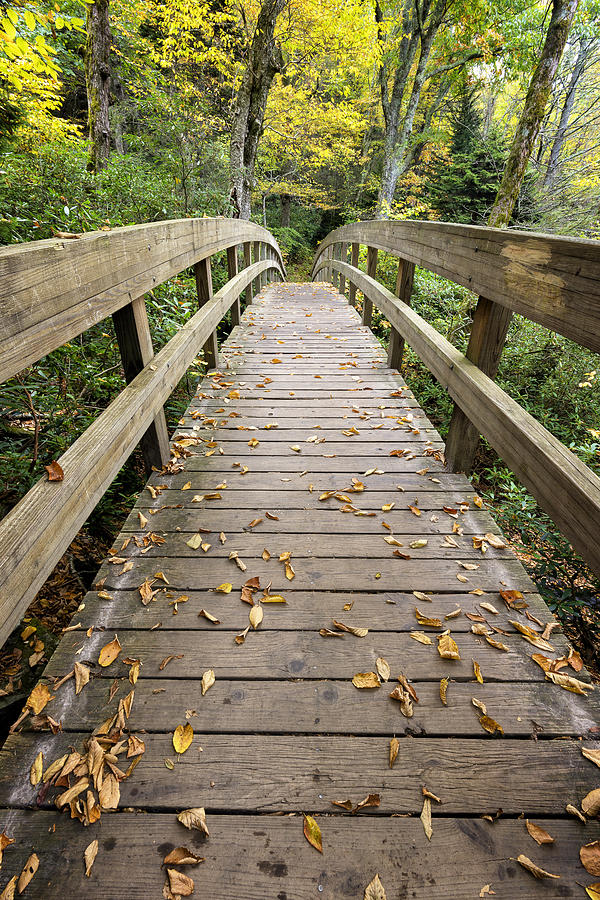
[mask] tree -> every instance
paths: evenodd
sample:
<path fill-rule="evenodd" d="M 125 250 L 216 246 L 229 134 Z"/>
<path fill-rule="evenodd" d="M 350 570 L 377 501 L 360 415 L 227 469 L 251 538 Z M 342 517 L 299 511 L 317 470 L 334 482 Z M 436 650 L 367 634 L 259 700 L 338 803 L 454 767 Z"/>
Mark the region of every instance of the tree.
<path fill-rule="evenodd" d="M 88 105 L 88 125 L 90 144 L 89 170 L 96 172 L 106 167 L 110 153 L 110 123 L 109 114 L 111 79 L 110 57 L 111 45 L 111 35 L 109 15 L 110 0 L 96 0 L 88 6 L 87 19 L 87 36 L 85 52 L 85 68 Z"/>
<path fill-rule="evenodd" d="M 553 0 L 552 13 L 540 59 L 533 74 L 505 167 L 496 199 L 488 223 L 490 227 L 505 228 L 510 222 L 542 122 L 554 79 L 578 5 L 579 0 Z M 512 315 L 510 310 L 480 296 L 475 312 L 466 356 L 486 374 L 493 378 L 496 374 Z M 470 472 L 479 440 L 478 432 L 459 407 L 455 405 L 446 443 L 446 454 L 449 465 L 454 470 Z"/>
<path fill-rule="evenodd" d="M 263 0 L 258 16 L 253 36 L 248 48 L 246 62 L 237 94 L 231 131 L 230 154 L 230 195 L 235 217 L 249 220 L 251 212 L 251 192 L 253 184 L 257 152 L 270 88 L 274 77 L 283 68 L 283 59 L 280 46 L 275 37 L 275 29 L 278 17 L 289 0 Z"/>

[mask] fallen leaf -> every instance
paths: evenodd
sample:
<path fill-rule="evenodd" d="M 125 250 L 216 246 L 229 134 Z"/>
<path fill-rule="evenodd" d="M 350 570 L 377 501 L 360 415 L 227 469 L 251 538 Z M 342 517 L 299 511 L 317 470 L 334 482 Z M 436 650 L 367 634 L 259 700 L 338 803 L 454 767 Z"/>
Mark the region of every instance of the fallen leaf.
<path fill-rule="evenodd" d="M 366 886 L 364 894 L 364 900 L 387 900 L 384 888 L 378 874 L 376 874 L 372 881 Z"/>
<path fill-rule="evenodd" d="M 593 790 L 586 795 L 581 802 L 581 806 L 583 813 L 590 817 L 596 817 L 600 811 L 600 788 Z"/>
<path fill-rule="evenodd" d="M 107 667 L 115 661 L 122 649 L 116 634 L 114 639 L 103 647 L 100 652 L 98 660 L 99 665 L 103 667 Z"/>
<path fill-rule="evenodd" d="M 220 624 L 220 620 L 219 620 L 206 610 L 205 609 L 201 609 L 198 614 L 199 618 L 201 616 L 205 618 L 209 621 L 214 624 Z"/>
<path fill-rule="evenodd" d="M 190 877 L 171 868 L 167 868 L 167 872 L 169 893 L 163 892 L 163 896 L 166 896 L 170 900 L 178 900 L 178 898 L 189 896 L 194 892 L 194 881 Z"/>
<path fill-rule="evenodd" d="M 262 553 L 261 555 L 263 560 L 268 561 L 271 557 L 271 555 L 267 549 L 265 548 Z"/>
<path fill-rule="evenodd" d="M 433 642 L 427 633 L 415 631 L 410 631 L 410 637 L 419 642 L 423 644 L 429 645 L 433 644 Z"/>
<path fill-rule="evenodd" d="M 368 628 L 360 627 L 348 626 L 344 624 L 333 619 L 333 623 L 336 628 L 341 631 L 352 634 L 360 638 L 365 637 L 368 633 Z"/>
<path fill-rule="evenodd" d="M 516 860 L 535 877 L 539 879 L 548 878 L 560 878 L 560 876 L 552 874 L 541 868 L 534 863 L 527 857 L 520 853 Z"/>
<path fill-rule="evenodd" d="M 483 898 L 489 895 L 495 895 L 496 892 L 491 889 L 491 884 L 488 883 L 482 887 L 479 893 L 479 898 Z"/>
<path fill-rule="evenodd" d="M 506 652 L 509 652 L 509 648 L 501 642 L 494 639 L 487 635 L 484 636 L 488 644 L 499 650 Z"/>
<path fill-rule="evenodd" d="M 176 659 L 180 659 L 184 657 L 184 654 L 180 654 L 176 655 L 170 655 L 164 658 L 159 665 L 159 670 L 161 671 L 167 666 L 169 662 Z"/>
<path fill-rule="evenodd" d="M 473 659 L 473 664 L 474 674 L 476 679 L 480 684 L 484 683 L 483 677 L 481 672 L 480 665 Z"/>
<path fill-rule="evenodd" d="M 175 730 L 172 740 L 174 749 L 177 754 L 182 754 L 188 750 L 193 740 L 193 730 L 190 724 L 188 723 L 185 725 L 178 725 Z"/>
<path fill-rule="evenodd" d="M 204 672 L 202 676 L 201 683 L 201 692 L 203 696 L 215 682 L 215 673 L 213 669 L 209 669 Z"/>
<path fill-rule="evenodd" d="M 322 842 L 322 834 L 319 826 L 314 818 L 305 814 L 303 820 L 303 832 L 306 839 L 312 846 L 320 852 L 323 853 Z"/>
<path fill-rule="evenodd" d="M 215 592 L 227 594 L 231 592 L 233 585 L 230 583 L 223 583 L 214 589 Z"/>
<path fill-rule="evenodd" d="M 449 678 L 442 678 L 440 681 L 439 694 L 440 692 L 440 698 L 443 705 L 447 705 L 447 691 L 449 683 Z"/>
<path fill-rule="evenodd" d="M 485 731 L 491 734 L 499 733 L 500 734 L 504 734 L 503 728 L 492 718 L 484 714 L 479 719 L 480 724 Z"/>
<path fill-rule="evenodd" d="M 415 615 L 418 623 L 424 626 L 440 628 L 444 626 L 442 622 L 439 618 L 428 617 L 421 613 L 418 608 L 415 607 Z"/>
<path fill-rule="evenodd" d="M 247 635 L 250 628 L 249 624 L 243 631 L 235 636 L 234 640 L 236 644 L 240 645 L 244 643 Z"/>
<path fill-rule="evenodd" d="M 600 900 L 600 882 L 595 883 L 586 887 L 586 892 L 591 899 L 592 900 Z"/>
<path fill-rule="evenodd" d="M 600 750 L 594 750 L 582 747 L 581 751 L 584 757 L 592 762 L 600 768 Z"/>
<path fill-rule="evenodd" d="M 45 465 L 44 467 L 48 475 L 48 481 L 53 482 L 60 482 L 64 480 L 64 473 L 61 467 L 58 462 L 52 461 L 49 465 Z"/>
<path fill-rule="evenodd" d="M 181 846 L 175 848 L 164 857 L 163 863 L 169 865 L 195 865 L 205 860 L 201 857 L 200 857 L 192 851 L 185 847 Z"/>
<path fill-rule="evenodd" d="M 84 852 L 85 872 L 86 877 L 90 877 L 92 867 L 96 858 L 98 851 L 98 840 L 96 839 L 87 846 Z"/>
<path fill-rule="evenodd" d="M 38 683 L 31 692 L 27 700 L 26 705 L 35 715 L 39 715 L 50 700 L 54 698 L 46 684 Z"/>
<path fill-rule="evenodd" d="M 549 833 L 539 826 L 526 820 L 526 828 L 531 837 L 540 845 L 554 843 L 555 840 Z"/>
<path fill-rule="evenodd" d="M 391 672 L 390 667 L 387 661 L 382 657 L 378 657 L 376 661 L 376 668 L 381 680 L 386 683 L 389 680 Z"/>
<path fill-rule="evenodd" d="M 38 870 L 39 864 L 39 858 L 36 853 L 32 853 L 26 862 L 18 879 L 17 886 L 19 894 L 21 894 L 29 884 Z"/>
<path fill-rule="evenodd" d="M 376 672 L 369 672 L 365 673 L 358 673 L 353 676 L 352 681 L 353 685 L 358 688 L 379 688 L 381 684 L 379 677 Z"/>
<path fill-rule="evenodd" d="M 572 804 L 567 804 L 565 808 L 567 812 L 580 820 L 584 825 L 587 824 L 587 820 L 579 810 Z"/>
<path fill-rule="evenodd" d="M 90 676 L 90 670 L 80 662 L 75 662 L 74 666 L 75 684 L 75 690 L 76 694 L 79 694 L 85 685 L 89 682 Z"/>
<path fill-rule="evenodd" d="M 191 830 L 195 828 L 201 831 L 207 836 L 209 836 L 209 832 L 207 827 L 205 809 L 203 808 L 191 808 L 180 812 L 177 816 L 177 820 L 187 828 Z"/>
<path fill-rule="evenodd" d="M 256 630 L 263 620 L 263 615 L 264 615 L 262 607 L 258 606 L 252 606 L 249 612 L 249 620 L 251 625 L 254 630 Z"/>
<path fill-rule="evenodd" d="M 389 767 L 392 768 L 395 762 L 398 755 L 400 745 L 399 741 L 396 737 L 390 738 L 389 753 Z"/>
<path fill-rule="evenodd" d="M 440 656 L 445 659 L 460 660 L 460 656 L 458 646 L 452 637 L 449 631 L 448 631 L 438 636 L 438 651 Z"/>
<path fill-rule="evenodd" d="M 420 818 L 424 828 L 425 833 L 428 839 L 431 840 L 432 834 L 431 800 L 429 797 L 424 797 L 423 807 Z"/>

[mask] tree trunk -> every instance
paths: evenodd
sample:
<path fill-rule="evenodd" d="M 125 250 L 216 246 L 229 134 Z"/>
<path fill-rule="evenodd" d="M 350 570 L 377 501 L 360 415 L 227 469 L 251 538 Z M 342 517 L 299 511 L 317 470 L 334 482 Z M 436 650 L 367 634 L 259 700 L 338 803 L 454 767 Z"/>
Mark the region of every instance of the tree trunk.
<path fill-rule="evenodd" d="M 579 0 L 553 0 L 552 14 L 540 60 L 533 74 L 498 192 L 489 220 L 489 227 L 504 228 L 509 224 L 541 124 L 554 79 Z M 485 298 L 480 297 L 475 312 L 466 356 L 486 374 L 493 378 L 496 374 L 512 316 L 512 311 Z M 446 442 L 446 456 L 449 467 L 454 471 L 470 472 L 479 440 L 478 432 L 459 408 L 455 405 Z"/>
<path fill-rule="evenodd" d="M 109 0 L 95 0 L 87 8 L 87 34 L 85 54 L 85 67 L 88 109 L 88 119 L 89 137 L 91 142 L 88 169 L 94 172 L 100 171 L 106 166 L 110 153 L 110 133 L 109 108 L 111 77 L 110 62 L 111 38 L 109 15 Z"/>
<path fill-rule="evenodd" d="M 281 210 L 281 227 L 290 227 L 290 220 L 291 198 L 289 194 L 280 194 Z"/>
<path fill-rule="evenodd" d="M 268 95 L 274 76 L 283 66 L 281 51 L 274 37 L 276 22 L 288 0 L 263 0 L 248 55 L 247 63 L 241 82 L 236 101 L 230 146 L 230 197 L 235 217 L 249 220 L 251 212 L 251 196 L 258 145 L 262 130 Z"/>
<path fill-rule="evenodd" d="M 585 68 L 587 54 L 591 44 L 591 39 L 581 38 L 579 51 L 565 98 L 557 131 L 552 146 L 544 180 L 544 187 L 550 188 L 555 178 L 562 149 L 565 142 L 570 116 L 574 105 L 578 83 Z"/>

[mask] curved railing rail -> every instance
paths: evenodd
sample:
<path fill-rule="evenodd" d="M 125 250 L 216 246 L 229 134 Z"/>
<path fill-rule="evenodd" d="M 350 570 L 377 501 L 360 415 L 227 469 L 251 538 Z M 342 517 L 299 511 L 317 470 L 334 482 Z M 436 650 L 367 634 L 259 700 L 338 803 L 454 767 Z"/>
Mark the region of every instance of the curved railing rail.
<path fill-rule="evenodd" d="M 363 323 L 370 326 L 373 303 L 381 310 L 392 326 L 388 356 L 389 365 L 400 368 L 405 339 L 478 431 L 483 434 L 546 511 L 595 573 L 600 575 L 600 480 L 594 473 L 481 370 L 409 307 L 415 264 L 446 277 L 486 296 L 491 301 L 540 323 L 596 351 L 600 351 L 600 242 L 433 222 L 370 222 L 345 225 L 327 236 L 318 249 L 313 266 L 313 280 L 324 270 L 344 294 L 347 280 L 353 306 L 357 289 L 363 292 Z M 395 295 L 376 281 L 378 249 L 400 257 Z M 450 467 L 460 458 L 461 435 L 454 434 Z M 367 273 L 358 268 L 360 243 L 367 245 Z M 351 264 L 345 261 L 351 245 Z"/>
<path fill-rule="evenodd" d="M 169 444 L 163 405 L 202 348 L 208 365 L 217 365 L 216 327 L 230 308 L 232 326 L 239 324 L 242 291 L 247 304 L 268 279 L 286 277 L 278 243 L 266 229 L 247 221 L 224 219 L 191 219 L 156 223 L 87 234 L 77 239 L 53 239 L 0 249 L 0 383 L 108 316 L 112 315 L 128 385 L 58 461 L 65 476 L 60 482 L 39 481 L 0 523 L 0 644 L 6 639 L 69 544 L 139 442 L 148 468 L 163 466 L 169 459 Z M 143 294 L 193 265 L 200 309 L 154 357 Z M 218 251 L 227 250 L 229 282 L 213 296 L 210 257 Z M 243 253 L 244 268 L 238 271 L 240 249 Z"/>

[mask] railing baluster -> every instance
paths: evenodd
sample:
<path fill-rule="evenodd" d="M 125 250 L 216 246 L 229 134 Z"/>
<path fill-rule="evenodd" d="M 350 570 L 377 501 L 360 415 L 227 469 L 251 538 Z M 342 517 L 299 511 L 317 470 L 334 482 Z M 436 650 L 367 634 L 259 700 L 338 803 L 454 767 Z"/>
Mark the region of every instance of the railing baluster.
<path fill-rule="evenodd" d="M 341 248 L 339 243 L 335 243 L 332 247 L 331 258 L 337 260 L 341 258 L 340 252 Z M 339 273 L 332 268 L 332 278 L 331 278 L 333 286 L 337 289 L 339 289 Z"/>
<path fill-rule="evenodd" d="M 244 242 L 243 247 L 243 251 L 244 267 L 246 268 L 251 265 L 251 252 L 252 246 L 251 242 Z M 253 283 L 251 282 L 245 290 L 245 295 L 244 308 L 253 302 Z"/>
<path fill-rule="evenodd" d="M 340 253 L 339 257 L 342 262 L 347 262 L 348 250 L 348 246 L 347 242 L 342 242 L 340 245 Z M 344 275 L 340 273 L 339 282 L 339 293 L 343 296 L 345 296 L 346 284 L 346 279 Z"/>
<path fill-rule="evenodd" d="M 397 297 L 409 306 L 411 297 L 414 278 L 415 265 L 407 260 L 401 259 L 399 260 L 395 292 Z M 400 370 L 402 364 L 404 348 L 404 340 L 396 328 L 392 326 L 391 329 L 388 350 L 388 366 L 395 369 Z"/>
<path fill-rule="evenodd" d="M 212 274 L 210 257 L 207 257 L 195 264 L 194 269 L 196 281 L 198 303 L 199 309 L 212 298 L 213 294 Z M 211 334 L 209 338 L 203 346 L 203 354 L 208 368 L 216 368 L 218 364 L 218 346 L 216 328 Z"/>
<path fill-rule="evenodd" d="M 351 267 L 358 268 L 360 245 L 357 243 L 351 243 Z M 354 283 L 350 281 L 349 290 L 349 303 L 351 306 L 356 307 L 356 287 Z"/>
<path fill-rule="evenodd" d="M 129 384 L 152 359 L 154 355 L 144 296 L 141 296 L 115 312 L 112 317 L 124 371 L 125 381 Z M 140 445 L 147 473 L 151 472 L 153 467 L 159 469 L 168 462 L 170 457 L 168 432 L 164 410 L 161 410 L 140 440 Z"/>
<path fill-rule="evenodd" d="M 238 272 L 237 245 L 227 248 L 228 279 L 231 280 Z M 240 298 L 238 296 L 231 308 L 231 321 L 232 327 L 239 325 L 241 312 L 240 305 Z"/>
<path fill-rule="evenodd" d="M 375 279 L 376 277 L 378 254 L 378 249 L 371 247 L 367 247 L 367 275 Z M 363 295 L 363 312 L 362 321 L 363 325 L 371 326 L 373 306 L 372 301 Z"/>

